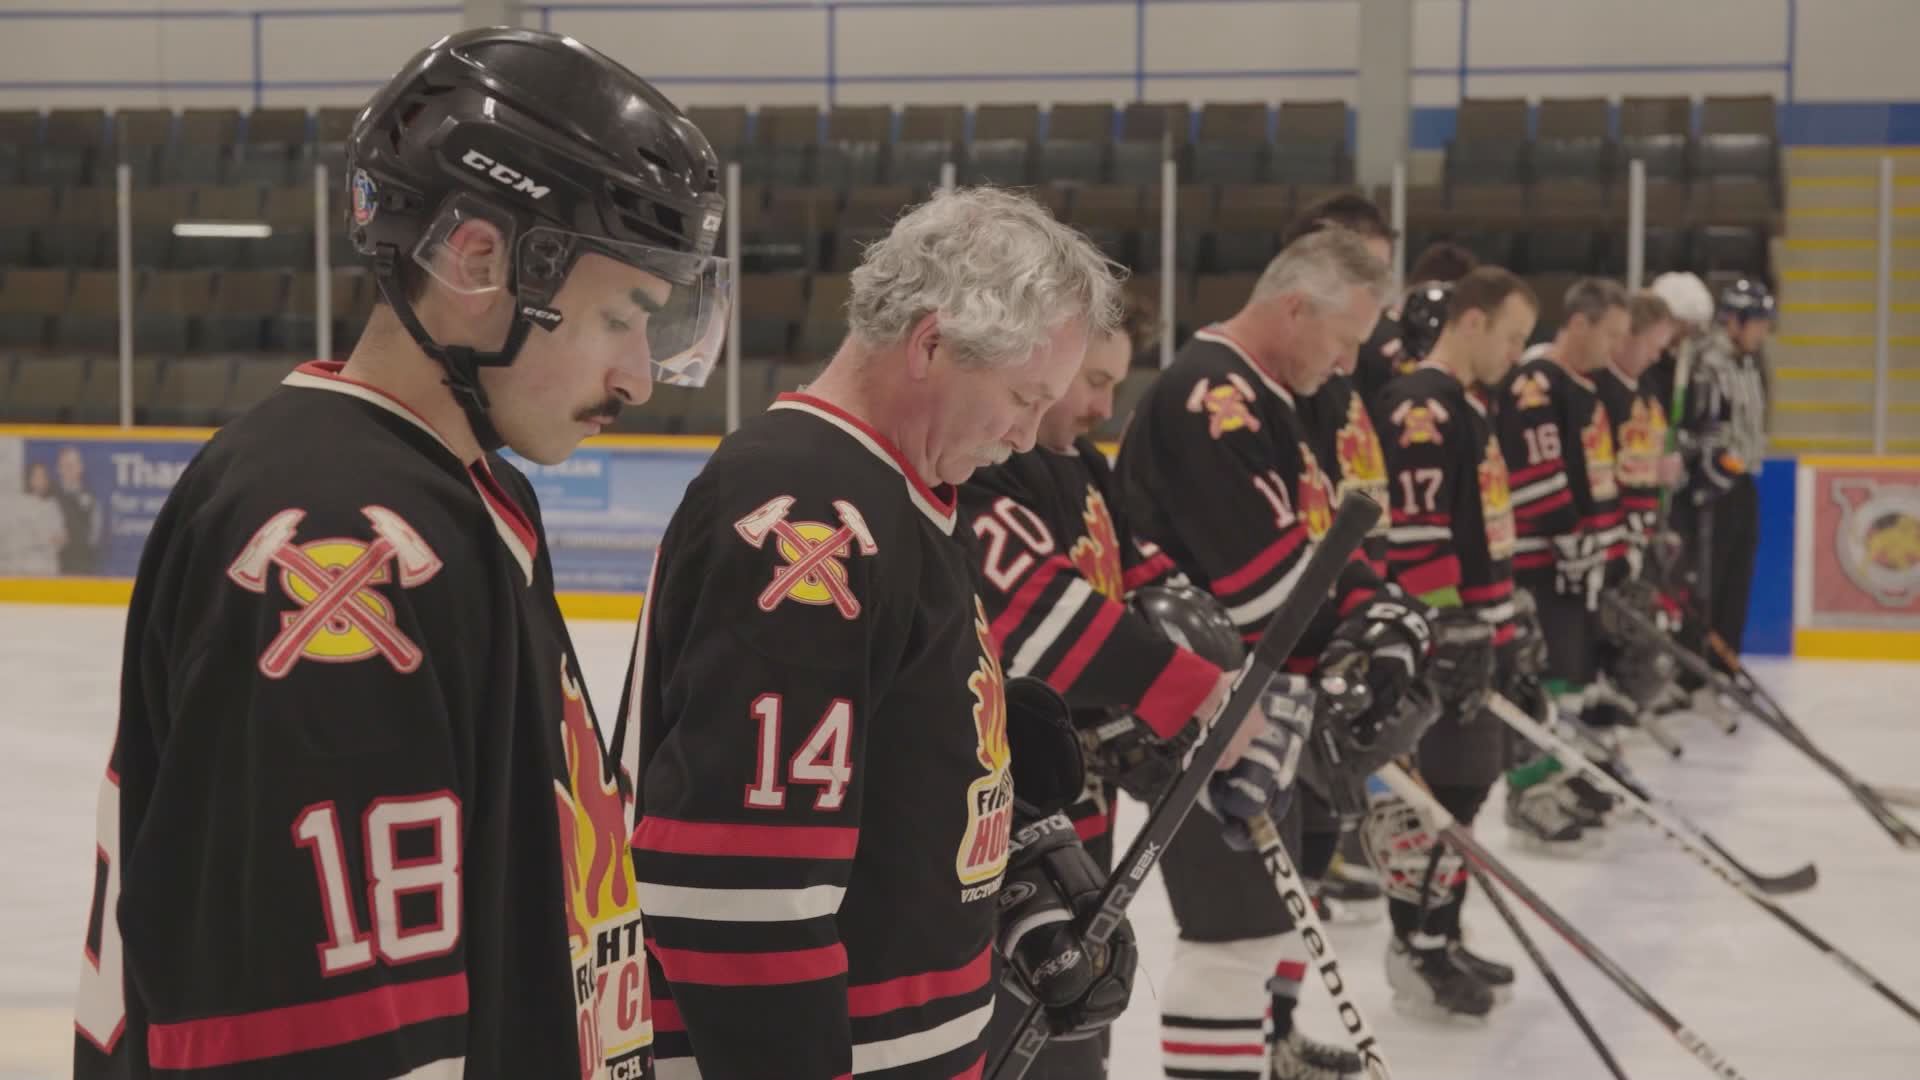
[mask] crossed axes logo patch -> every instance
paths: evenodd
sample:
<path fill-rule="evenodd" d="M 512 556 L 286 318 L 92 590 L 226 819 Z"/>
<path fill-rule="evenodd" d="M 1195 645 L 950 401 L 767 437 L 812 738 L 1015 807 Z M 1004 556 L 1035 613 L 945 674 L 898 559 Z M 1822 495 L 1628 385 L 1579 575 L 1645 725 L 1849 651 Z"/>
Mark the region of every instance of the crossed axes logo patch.
<path fill-rule="evenodd" d="M 397 583 L 403 588 L 417 587 L 432 579 L 444 565 L 414 528 L 391 509 L 372 505 L 361 508 L 374 534 L 371 542 L 345 536 L 296 542 L 295 537 L 306 511 L 290 508 L 274 515 L 256 531 L 227 571 L 228 578 L 249 591 L 265 594 L 276 568 L 280 589 L 298 606 L 281 614 L 281 629 L 259 659 L 259 670 L 269 678 L 283 679 L 301 659 L 330 663 L 349 663 L 382 656 L 401 674 L 416 671 L 424 657 L 419 647 L 399 629 L 391 602 L 373 587 Z"/>
<path fill-rule="evenodd" d="M 784 495 L 775 497 L 735 523 L 735 530 L 755 549 L 763 548 L 770 536 L 775 540 L 775 548 L 784 561 L 757 599 L 759 609 L 770 613 L 787 599 L 810 606 L 833 606 L 845 619 L 856 619 L 861 609 L 860 601 L 852 594 L 844 561 L 855 552 L 871 556 L 879 550 L 860 511 L 845 499 L 832 502 L 841 524 L 837 527 L 825 523 L 787 520 L 795 498 Z"/>

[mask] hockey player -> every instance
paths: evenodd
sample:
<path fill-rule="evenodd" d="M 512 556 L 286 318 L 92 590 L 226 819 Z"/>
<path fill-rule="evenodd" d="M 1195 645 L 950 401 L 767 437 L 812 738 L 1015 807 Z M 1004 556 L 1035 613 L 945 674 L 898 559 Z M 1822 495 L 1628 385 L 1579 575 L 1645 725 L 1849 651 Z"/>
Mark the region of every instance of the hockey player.
<path fill-rule="evenodd" d="M 1655 292 L 1641 291 L 1629 297 L 1629 332 L 1612 361 L 1592 379 L 1613 431 L 1616 450 L 1616 476 L 1627 533 L 1628 550 L 1624 570 L 1631 578 L 1639 576 L 1656 527 L 1661 492 L 1675 485 L 1681 468 L 1678 456 L 1667 453 L 1668 419 L 1652 384 L 1642 384 L 1642 377 L 1671 343 L 1678 329 L 1670 308 Z"/>
<path fill-rule="evenodd" d="M 1393 486 L 1390 560 L 1396 582 L 1436 611 L 1436 635 L 1444 639 L 1458 617 L 1483 623 L 1489 651 L 1509 652 L 1515 634 L 1511 564 L 1516 538 L 1506 463 L 1494 431 L 1484 387 L 1498 385 L 1520 358 L 1537 317 L 1539 303 L 1525 283 L 1503 268 L 1479 267 L 1446 290 L 1446 323 L 1418 370 L 1392 381 L 1377 404 Z M 1396 1005 L 1421 1016 L 1485 1017 L 1514 978 L 1512 968 L 1469 952 L 1461 940 L 1460 912 L 1466 893 L 1466 874 L 1457 854 L 1437 852 L 1425 830 L 1387 846 L 1394 854 L 1385 874 L 1394 933 L 1386 966 Z M 1461 822 L 1471 824 L 1504 765 L 1505 727 L 1479 707 L 1493 664 L 1489 655 L 1482 666 L 1461 665 L 1457 683 L 1445 686 L 1440 663 L 1433 664 L 1445 711 L 1421 741 L 1417 763 L 1440 802 Z"/>
<path fill-rule="evenodd" d="M 1763 350 L 1775 318 L 1775 299 L 1763 283 L 1745 277 L 1727 286 L 1718 297 L 1717 324 L 1697 358 L 1685 401 L 1682 449 L 1687 462 L 1688 488 L 1676 506 L 1682 533 L 1692 539 L 1702 605 L 1712 628 L 1736 653 L 1742 646 L 1758 533 L 1758 496 L 1754 477 L 1760 472 L 1767 443 L 1768 376 Z"/>
<path fill-rule="evenodd" d="M 1047 1003 L 1057 1036 L 1091 1035 L 1119 1014 L 1129 994 L 1134 952 L 1125 926 L 1096 954 L 1072 929 L 1104 881 L 1064 817 L 1046 810 L 1081 793 L 1080 753 L 1062 709 L 1057 733 L 1030 719 L 1013 698 L 974 579 L 979 563 L 958 523 L 955 484 L 1034 445 L 1039 421 L 1074 381 L 1089 340 L 1115 329 L 1119 288 L 1103 255 L 1027 197 L 989 187 L 942 192 L 898 220 L 852 272 L 848 338 L 805 394 L 787 394 L 725 439 L 686 493 L 661 541 L 615 744 L 637 779 L 636 871 L 649 928 L 662 1074 L 824 1080 L 857 1072 L 905 1078 L 977 1075 L 984 1062 L 998 947 L 1022 993 Z M 1072 789 L 1052 792 L 1030 782 L 1066 772 Z"/>
<path fill-rule="evenodd" d="M 651 1022 L 622 798 L 554 594 L 551 565 L 532 486 L 494 452 L 504 444 L 535 461 L 556 463 L 624 406 L 645 402 L 655 382 L 698 385 L 718 354 L 726 263 L 710 255 L 722 206 L 711 148 L 676 107 L 633 73 L 572 39 L 513 28 L 452 34 L 414 57 L 358 116 L 347 145 L 352 240 L 371 262 L 382 302 L 347 362 L 302 365 L 273 396 L 214 435 L 172 491 L 144 551 L 129 615 L 117 737 L 100 800 L 99 853 L 78 1003 L 75 1075 L 300 1078 L 643 1076 L 651 1072 Z"/>
<path fill-rule="evenodd" d="M 1625 291 L 1618 283 L 1596 277 L 1575 281 L 1564 298 L 1565 321 L 1553 341 L 1530 349 L 1501 385 L 1494 405 L 1495 426 L 1508 465 L 1517 533 L 1513 568 L 1517 584 L 1533 593 L 1548 646 L 1549 666 L 1546 688 L 1569 719 L 1583 715 L 1596 674 L 1596 614 L 1609 560 L 1625 558 L 1626 544 L 1615 474 L 1612 430 L 1591 378 L 1613 358 L 1631 328 Z M 1526 839 L 1547 849 L 1577 851 L 1586 829 L 1599 828 L 1603 806 L 1583 784 L 1575 784 L 1548 755 L 1509 771 L 1508 824 Z"/>
<path fill-rule="evenodd" d="M 1378 317 L 1387 269 L 1359 236 L 1338 227 L 1311 233 L 1283 249 L 1260 277 L 1247 304 L 1232 319 L 1200 331 L 1143 397 L 1123 439 L 1116 467 L 1124 513 L 1140 536 L 1157 544 L 1192 581 L 1224 603 L 1243 635 L 1255 636 L 1290 588 L 1306 553 L 1332 520 L 1333 485 L 1296 411 L 1296 395 L 1317 391 L 1342 357 L 1355 352 Z M 1173 1076 L 1328 1077 L 1359 1070 L 1358 1056 L 1308 1040 L 1295 1029 L 1292 1015 L 1307 957 L 1263 867 L 1251 853 L 1232 850 L 1212 822 L 1190 817 L 1161 865 L 1181 937 L 1161 1000 L 1164 1060 Z M 1329 613 L 1294 657 L 1299 669 L 1362 655 L 1377 710 L 1363 724 L 1389 713 L 1426 658 L 1428 630 L 1423 616 L 1406 604 L 1381 596 L 1378 577 L 1357 557 L 1343 575 Z M 1262 1041 L 1263 1015 L 1272 1011 L 1271 1050 Z"/>

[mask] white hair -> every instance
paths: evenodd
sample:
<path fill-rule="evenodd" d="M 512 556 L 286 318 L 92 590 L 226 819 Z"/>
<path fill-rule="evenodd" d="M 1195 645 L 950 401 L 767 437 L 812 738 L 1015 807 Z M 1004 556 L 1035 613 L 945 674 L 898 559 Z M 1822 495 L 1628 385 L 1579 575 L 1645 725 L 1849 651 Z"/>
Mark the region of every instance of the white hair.
<path fill-rule="evenodd" d="M 1121 270 L 1082 234 L 1056 220 L 1044 206 L 1021 194 L 985 186 L 941 191 L 899 219 L 885 238 L 869 246 L 850 278 L 849 328 L 867 344 L 883 346 L 902 342 L 926 315 L 937 315 L 942 338 L 961 363 L 995 367 L 1025 362 L 1064 324 L 1085 323 L 1092 337 L 1113 333 L 1120 326 Z"/>
<path fill-rule="evenodd" d="M 1303 294 L 1318 311 L 1334 311 L 1347 305 L 1351 288 L 1366 288 L 1377 302 L 1384 298 L 1390 285 L 1390 268 L 1369 250 L 1363 237 L 1356 232 L 1335 226 L 1310 233 L 1290 243 L 1271 261 L 1256 283 L 1251 296 L 1255 300 L 1288 293 Z"/>
<path fill-rule="evenodd" d="M 1684 272 L 1668 272 L 1655 277 L 1650 287 L 1654 294 L 1664 301 L 1675 318 L 1695 330 L 1705 327 L 1713 321 L 1715 310 L 1714 298 L 1705 283 L 1696 274 Z"/>

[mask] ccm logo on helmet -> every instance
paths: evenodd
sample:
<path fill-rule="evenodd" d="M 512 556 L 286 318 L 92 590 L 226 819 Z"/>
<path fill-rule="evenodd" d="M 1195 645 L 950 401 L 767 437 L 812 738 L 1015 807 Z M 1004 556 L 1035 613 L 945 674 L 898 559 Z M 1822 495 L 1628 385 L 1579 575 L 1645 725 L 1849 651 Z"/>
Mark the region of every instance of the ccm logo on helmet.
<path fill-rule="evenodd" d="M 546 197 L 551 191 L 550 186 L 538 184 L 524 174 L 506 165 L 499 163 L 477 150 L 468 150 L 461 160 L 464 165 L 487 176 L 517 193 L 524 193 L 536 200 Z"/>

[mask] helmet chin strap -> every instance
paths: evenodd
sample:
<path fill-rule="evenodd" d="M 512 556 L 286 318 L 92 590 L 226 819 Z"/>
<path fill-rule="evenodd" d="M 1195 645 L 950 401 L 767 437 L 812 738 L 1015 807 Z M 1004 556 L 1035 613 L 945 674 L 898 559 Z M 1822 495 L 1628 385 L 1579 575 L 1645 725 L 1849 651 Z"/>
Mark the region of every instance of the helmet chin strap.
<path fill-rule="evenodd" d="M 525 342 L 532 327 L 532 320 L 521 313 L 517 304 L 506 340 L 499 350 L 488 352 L 465 346 L 446 346 L 435 341 L 420 321 L 400 287 L 394 267 L 394 251 L 384 247 L 375 260 L 375 282 L 381 293 L 412 339 L 423 352 L 441 365 L 446 374 L 444 382 L 467 417 L 474 436 L 483 453 L 499 450 L 505 443 L 489 417 L 490 402 L 477 377 L 481 367 L 504 367 L 512 364 Z"/>

